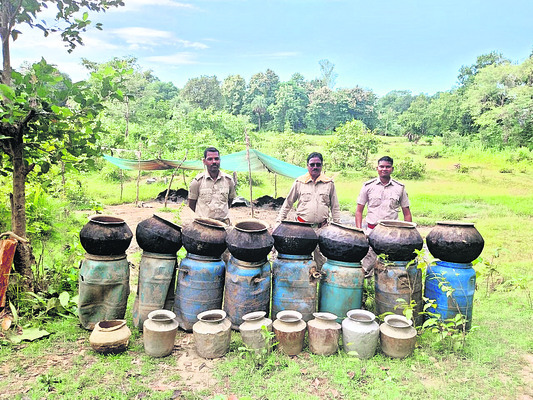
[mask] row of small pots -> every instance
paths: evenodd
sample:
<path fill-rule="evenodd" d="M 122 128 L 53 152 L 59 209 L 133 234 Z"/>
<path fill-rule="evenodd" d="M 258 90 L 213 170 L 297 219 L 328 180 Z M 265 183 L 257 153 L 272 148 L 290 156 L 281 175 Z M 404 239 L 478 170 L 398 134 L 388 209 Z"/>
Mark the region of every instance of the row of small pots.
<path fill-rule="evenodd" d="M 338 352 L 339 340 L 342 332 L 343 349 L 350 355 L 365 359 L 374 356 L 380 338 L 383 354 L 395 358 L 405 358 L 413 352 L 416 342 L 416 331 L 412 326 L 412 321 L 398 315 L 387 315 L 381 327 L 375 320 L 374 314 L 364 310 L 352 310 L 347 313 L 347 318 L 343 320 L 342 325 L 336 322 L 337 316 L 331 313 L 313 313 L 315 318 L 306 323 L 298 311 L 286 310 L 277 313 L 277 319 L 273 321 L 265 317 L 266 312 L 255 312 L 245 315 L 239 328 L 243 342 L 251 351 L 272 350 L 272 338 L 264 334 L 263 329 L 273 332 L 280 351 L 291 356 L 297 355 L 303 350 L 305 336 L 307 331 L 310 352 L 320 355 L 331 355 Z M 193 327 L 197 354 L 205 358 L 218 358 L 226 354 L 230 347 L 231 335 L 231 326 L 223 310 L 210 310 L 198 315 L 198 321 Z"/>
<path fill-rule="evenodd" d="M 364 310 L 350 310 L 341 325 L 336 322 L 337 316 L 331 313 L 314 313 L 314 319 L 306 323 L 298 311 L 285 310 L 277 313 L 275 322 L 265 317 L 265 311 L 253 312 L 245 315 L 239 328 L 243 342 L 253 351 L 271 350 L 272 346 L 271 338 L 263 333 L 264 328 L 274 333 L 280 351 L 291 356 L 299 354 L 303 349 L 306 330 L 308 334 L 309 349 L 312 353 L 320 355 L 336 354 L 342 329 L 343 347 L 348 354 L 361 358 L 370 358 L 375 354 L 380 336 L 383 353 L 394 358 L 402 358 L 411 355 L 416 342 L 416 331 L 412 326 L 412 321 L 397 315 L 388 315 L 380 327 L 375 320 L 374 314 Z M 199 356 L 210 359 L 221 357 L 229 351 L 231 337 L 231 323 L 223 310 L 209 310 L 198 314 L 198 321 L 192 326 L 196 350 Z M 163 357 L 171 354 L 173 349 L 178 326 L 174 313 L 168 310 L 156 310 L 149 313 L 143 327 L 143 340 L 145 352 L 152 357 Z M 90 336 L 89 341 L 94 350 L 101 353 L 120 353 L 127 349 L 131 333 L 124 320 L 99 321 Z"/>

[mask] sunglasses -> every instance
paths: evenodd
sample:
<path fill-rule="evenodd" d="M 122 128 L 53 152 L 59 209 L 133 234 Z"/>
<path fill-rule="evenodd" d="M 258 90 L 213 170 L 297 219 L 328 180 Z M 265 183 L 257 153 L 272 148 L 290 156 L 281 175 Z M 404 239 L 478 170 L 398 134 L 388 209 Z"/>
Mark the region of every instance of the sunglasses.
<path fill-rule="evenodd" d="M 311 167 L 321 167 L 322 165 L 322 163 L 309 163 L 308 165 Z"/>

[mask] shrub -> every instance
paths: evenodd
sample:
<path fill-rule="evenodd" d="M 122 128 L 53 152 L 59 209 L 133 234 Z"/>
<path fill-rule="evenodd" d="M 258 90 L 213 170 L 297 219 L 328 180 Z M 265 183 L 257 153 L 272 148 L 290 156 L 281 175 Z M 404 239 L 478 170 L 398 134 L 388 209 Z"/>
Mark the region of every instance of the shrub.
<path fill-rule="evenodd" d="M 416 161 L 411 158 L 408 158 L 399 162 L 395 167 L 394 175 L 398 178 L 403 179 L 419 179 L 423 178 L 424 174 L 425 174 L 426 168 L 425 164 Z"/>

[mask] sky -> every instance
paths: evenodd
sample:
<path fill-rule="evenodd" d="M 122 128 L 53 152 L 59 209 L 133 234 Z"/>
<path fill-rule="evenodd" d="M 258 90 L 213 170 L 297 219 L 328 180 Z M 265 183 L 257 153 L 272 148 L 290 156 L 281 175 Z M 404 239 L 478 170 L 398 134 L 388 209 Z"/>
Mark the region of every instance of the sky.
<path fill-rule="evenodd" d="M 460 67 L 474 64 L 478 56 L 496 51 L 515 63 L 522 63 L 533 52 L 533 1 L 529 0 L 204 0 L 124 0 L 126 6 L 88 15 L 91 21 L 103 23 L 103 31 L 91 28 L 83 36 L 85 45 L 69 54 L 57 34 L 44 38 L 40 30 L 21 25 L 16 28 L 23 32 L 11 46 L 12 66 L 17 69 L 23 62 L 38 61 L 43 57 L 75 80 L 87 79 L 88 75 L 81 63 L 82 57 L 97 62 L 105 62 L 115 57 L 136 57 L 141 68 L 151 70 L 161 81 L 171 81 L 181 89 L 190 78 L 215 75 L 221 82 L 229 75 L 239 74 L 248 81 L 253 74 L 271 69 L 285 82 L 297 71 L 308 80 L 320 77 L 319 60 L 327 59 L 335 65 L 336 79 L 335 88 L 363 87 L 381 96 L 393 90 L 408 90 L 415 94 L 450 90 L 456 85 Z M 49 21 L 53 14 L 49 11 L 39 17 Z"/>

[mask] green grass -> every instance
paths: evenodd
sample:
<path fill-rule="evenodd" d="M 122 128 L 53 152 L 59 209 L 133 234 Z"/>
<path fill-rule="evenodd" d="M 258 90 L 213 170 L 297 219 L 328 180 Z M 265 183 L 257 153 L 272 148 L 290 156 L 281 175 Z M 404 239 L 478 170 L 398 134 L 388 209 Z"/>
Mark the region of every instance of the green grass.
<path fill-rule="evenodd" d="M 192 391 L 177 368 L 178 358 L 185 350 L 178 350 L 175 355 L 162 359 L 152 359 L 144 354 L 141 334 L 134 329 L 129 350 L 122 355 L 104 356 L 92 352 L 88 343 L 89 332 L 79 328 L 75 319 L 63 319 L 47 322 L 43 327 L 53 334 L 47 338 L 18 346 L 2 344 L 0 348 L 0 400 L 7 392 L 9 398 L 72 398 L 77 399 L 147 398 L 224 399 L 233 394 L 241 398 L 270 399 L 402 398 L 409 399 L 512 399 L 533 395 L 530 375 L 533 368 L 523 356 L 533 354 L 533 334 L 530 327 L 533 319 L 533 247 L 533 180 L 530 160 L 516 160 L 529 154 L 523 150 L 481 152 L 477 149 L 458 150 L 444 147 L 437 138 L 433 146 L 410 144 L 402 138 L 387 138 L 379 154 L 391 154 L 397 162 L 409 157 L 426 165 L 426 177 L 420 181 L 404 181 L 409 194 L 414 220 L 421 226 L 431 226 L 437 221 L 447 219 L 473 221 L 486 242 L 481 258 L 492 263 L 492 272 L 485 264 L 477 264 L 477 287 L 473 312 L 473 330 L 466 337 L 464 348 L 453 351 L 451 345 L 440 345 L 430 333 L 420 336 L 413 356 L 403 360 L 391 359 L 380 353 L 366 362 L 341 353 L 328 357 L 312 355 L 306 350 L 297 357 L 288 357 L 273 351 L 264 369 L 256 369 L 237 349 L 242 344 L 239 334 L 233 333 L 230 354 L 214 364 L 211 382 Z M 362 183 L 375 174 L 364 171 L 326 171 L 334 176 L 342 208 L 354 212 L 356 200 Z M 120 184 L 105 179 L 107 172 L 79 177 L 88 196 L 104 204 L 119 203 Z M 271 174 L 254 174 L 254 180 L 260 183 L 253 191 L 255 198 L 265 195 L 274 195 L 274 180 Z M 162 182 L 151 185 L 141 184 L 140 200 L 149 200 L 167 187 Z M 133 202 L 136 194 L 136 173 L 129 173 L 129 180 L 124 187 L 124 201 Z M 277 196 L 285 196 L 292 183 L 292 179 L 277 177 Z M 309 151 L 322 148 L 328 136 L 309 136 Z M 250 197 L 246 180 L 240 177 L 239 195 Z M 130 294 L 126 318 L 131 322 L 131 308 L 134 294 Z M 425 154 L 437 152 L 443 156 L 439 158 L 425 158 Z M 173 188 L 185 187 L 181 175 Z M 143 174 L 143 179 L 152 176 L 163 177 L 162 173 Z M 513 170 L 509 173 L 500 173 L 504 168 Z M 373 155 L 373 164 L 379 155 Z"/>

